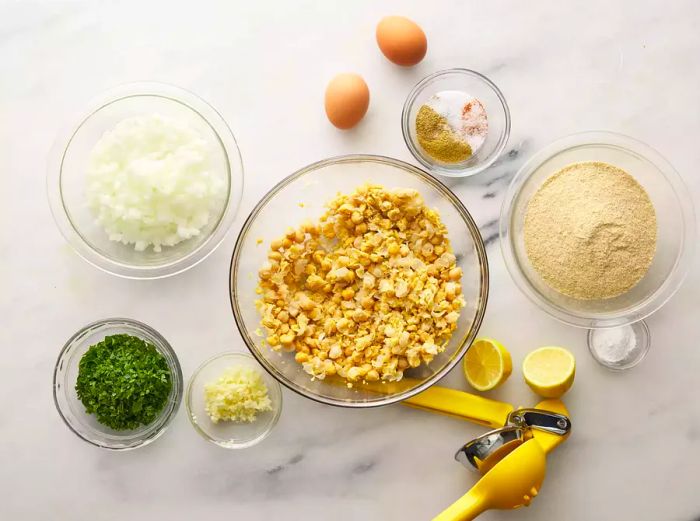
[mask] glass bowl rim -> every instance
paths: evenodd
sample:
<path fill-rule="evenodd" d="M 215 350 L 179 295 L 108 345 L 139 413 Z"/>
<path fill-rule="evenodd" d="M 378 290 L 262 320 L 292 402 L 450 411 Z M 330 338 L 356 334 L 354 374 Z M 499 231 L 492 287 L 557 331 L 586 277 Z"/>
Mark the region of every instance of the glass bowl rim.
<path fill-rule="evenodd" d="M 637 139 L 618 132 L 603 130 L 589 130 L 571 134 L 558 138 L 533 154 L 520 168 L 512 179 L 504 196 L 499 218 L 499 235 L 501 252 L 508 272 L 518 288 L 528 299 L 560 322 L 580 328 L 608 328 L 626 325 L 642 320 L 661 308 L 679 289 L 687 275 L 694 255 L 695 221 L 695 215 L 691 197 L 684 180 L 667 159 L 649 145 Z M 520 196 L 522 188 L 539 166 L 558 155 L 572 149 L 602 145 L 621 149 L 650 163 L 671 188 L 679 205 L 683 229 L 681 236 L 681 246 L 673 267 L 667 277 L 649 297 L 621 314 L 605 317 L 577 314 L 551 302 L 534 287 L 523 270 L 514 252 L 511 224 L 516 201 Z"/>
<path fill-rule="evenodd" d="M 137 320 L 123 317 L 112 317 L 94 321 L 82 327 L 69 338 L 59 352 L 54 368 L 52 382 L 52 391 L 55 408 L 64 423 L 77 437 L 94 446 L 113 451 L 123 451 L 132 450 L 143 447 L 151 443 L 161 436 L 168 428 L 176 416 L 182 403 L 184 382 L 181 366 L 176 353 L 168 341 L 156 330 L 150 326 Z M 173 384 L 176 388 L 173 406 L 166 416 L 162 424 L 155 430 L 146 430 L 143 434 L 143 439 L 130 446 L 116 447 L 87 438 L 77 431 L 66 417 L 57 397 L 57 381 L 60 365 L 67 350 L 73 347 L 75 342 L 88 332 L 104 326 L 127 324 L 137 330 L 145 332 L 157 339 L 156 349 L 165 351 L 173 360 L 172 368 L 168 363 L 172 376 Z"/>
<path fill-rule="evenodd" d="M 262 367 L 258 360 L 249 353 L 230 351 L 225 351 L 214 355 L 206 359 L 200 364 L 196 368 L 192 373 L 185 389 L 185 405 L 189 421 L 196 432 L 205 440 L 219 447 L 227 449 L 234 450 L 249 448 L 261 442 L 268 437 L 278 422 L 283 406 L 283 395 L 281 386 L 279 380 L 265 370 L 266 373 L 271 376 L 272 381 L 279 397 L 278 401 L 272 412 L 273 416 L 265 430 L 261 432 L 258 436 L 244 443 L 224 444 L 217 441 L 207 434 L 193 418 L 193 412 L 190 405 L 191 389 L 195 379 L 197 378 L 201 371 L 211 363 L 224 358 L 237 358 L 251 360 Z"/>
<path fill-rule="evenodd" d="M 433 385 L 458 365 L 478 333 L 484 317 L 488 299 L 489 287 L 489 268 L 484 241 L 474 219 L 459 198 L 440 180 L 419 168 L 403 161 L 386 156 L 366 154 L 350 154 L 327 158 L 310 164 L 298 170 L 281 180 L 266 193 L 251 211 L 240 230 L 233 250 L 230 264 L 228 285 L 230 302 L 237 328 L 247 348 L 260 365 L 278 381 L 287 388 L 296 393 L 319 403 L 346 408 L 370 408 L 388 405 L 402 401 L 419 393 Z M 255 348 L 255 343 L 246 329 L 238 301 L 234 296 L 241 250 L 250 228 L 258 215 L 279 192 L 294 181 L 313 171 L 329 166 L 357 162 L 368 162 L 394 166 L 418 177 L 440 192 L 452 203 L 470 232 L 476 249 L 480 270 L 481 283 L 476 314 L 462 345 L 457 349 L 452 359 L 439 371 L 414 388 L 376 401 L 343 401 L 325 397 L 302 388 L 277 371 Z"/>
<path fill-rule="evenodd" d="M 495 163 L 501 155 L 507 144 L 510 135 L 511 125 L 510 109 L 502 92 L 494 82 L 484 75 L 476 71 L 465 68 L 451 68 L 437 71 L 421 79 L 410 91 L 404 103 L 401 115 L 401 121 L 402 133 L 405 144 L 415 159 L 424 167 L 446 177 L 457 178 L 466 178 L 481 173 Z M 457 75 L 468 76 L 482 82 L 495 93 L 500 102 L 505 121 L 505 125 L 497 146 L 489 159 L 472 167 L 459 169 L 445 167 L 435 162 L 428 161 L 419 151 L 410 134 L 410 128 L 409 115 L 417 97 L 429 83 L 436 79 L 448 75 Z"/>
<path fill-rule="evenodd" d="M 61 234 L 75 252 L 84 260 L 102 271 L 118 277 L 130 279 L 159 279 L 179 274 L 199 264 L 215 251 L 225 238 L 237 214 L 243 194 L 245 176 L 241 153 L 232 130 L 219 111 L 199 95 L 178 86 L 159 82 L 132 82 L 116 86 L 91 99 L 78 114 L 58 132 L 48 155 L 46 181 L 46 189 L 52 216 Z M 196 114 L 213 132 L 226 160 L 226 174 L 229 181 L 229 189 L 225 205 L 216 225 L 205 240 L 195 249 L 165 265 L 143 266 L 121 262 L 107 257 L 91 246 L 71 220 L 65 205 L 61 187 L 64 159 L 75 137 L 85 124 L 103 109 L 117 102 L 137 97 L 155 97 L 184 106 Z"/>

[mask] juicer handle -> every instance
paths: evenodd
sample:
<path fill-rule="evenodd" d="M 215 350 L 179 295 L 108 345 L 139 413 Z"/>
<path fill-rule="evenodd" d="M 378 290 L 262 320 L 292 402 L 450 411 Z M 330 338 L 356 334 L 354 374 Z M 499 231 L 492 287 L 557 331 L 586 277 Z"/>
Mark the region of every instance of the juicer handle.
<path fill-rule="evenodd" d="M 485 498 L 475 493 L 473 488 L 433 519 L 433 521 L 472 521 L 489 508 Z"/>
<path fill-rule="evenodd" d="M 456 390 L 437 386 L 432 386 L 426 390 L 401 402 L 405 405 L 415 408 L 456 417 L 493 428 L 499 428 L 504 426 L 508 416 L 514 409 L 512 405 Z"/>

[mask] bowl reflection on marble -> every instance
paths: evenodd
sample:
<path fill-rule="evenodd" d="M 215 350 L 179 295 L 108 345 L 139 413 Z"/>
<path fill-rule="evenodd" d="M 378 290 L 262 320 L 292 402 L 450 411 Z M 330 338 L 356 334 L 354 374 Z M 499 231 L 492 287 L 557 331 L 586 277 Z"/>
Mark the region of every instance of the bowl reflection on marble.
<path fill-rule="evenodd" d="M 516 284 L 527 297 L 557 319 L 569 324 L 586 328 L 615 327 L 639 321 L 658 309 L 676 292 L 688 271 L 696 238 L 694 212 L 690 194 L 678 173 L 660 154 L 647 145 L 624 135 L 610 132 L 592 131 L 572 135 L 556 141 L 539 152 L 523 165 L 512 181 L 505 196 L 500 218 L 500 230 L 501 246 L 507 268 Z M 656 210 L 657 222 L 657 247 L 655 256 L 648 271 L 638 284 L 625 293 L 613 298 L 594 300 L 581 300 L 566 296 L 549 287 L 529 262 L 525 249 L 523 230 L 526 210 L 530 199 L 546 179 L 566 165 L 583 161 L 601 161 L 620 167 L 634 177 L 647 192 Z"/>
<path fill-rule="evenodd" d="M 237 326 L 247 346 L 263 367 L 285 386 L 302 395 L 323 403 L 347 407 L 373 407 L 397 402 L 420 392 L 436 382 L 458 363 L 475 337 L 483 319 L 488 293 L 488 265 L 482 237 L 469 212 L 452 192 L 427 172 L 403 162 L 382 156 L 352 155 L 328 159 L 303 168 L 285 179 L 267 193 L 253 210 L 243 226 L 233 252 L 229 279 L 231 304 Z M 324 205 L 339 192 L 350 193 L 360 185 L 369 182 L 389 188 L 415 188 L 424 198 L 426 205 L 437 210 L 447 228 L 457 262 L 463 271 L 462 286 L 466 302 L 448 347 L 429 364 L 407 371 L 402 382 L 377 384 L 356 384 L 350 389 L 341 378 L 312 379 L 294 359 L 293 353 L 273 351 L 256 331 L 261 329 L 260 316 L 255 306 L 258 269 L 266 262 L 270 241 L 284 234 L 288 227 L 300 224 L 307 219 L 316 220 L 324 213 Z"/>

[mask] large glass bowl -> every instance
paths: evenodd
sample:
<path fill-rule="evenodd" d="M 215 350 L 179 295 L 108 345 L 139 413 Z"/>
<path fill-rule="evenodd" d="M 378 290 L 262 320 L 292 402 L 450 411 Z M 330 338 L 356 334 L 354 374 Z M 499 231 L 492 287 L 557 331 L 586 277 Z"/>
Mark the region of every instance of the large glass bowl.
<path fill-rule="evenodd" d="M 408 398 L 435 383 L 459 362 L 474 338 L 483 319 L 488 293 L 488 265 L 482 237 L 469 212 L 451 191 L 429 174 L 407 163 L 381 156 L 354 155 L 328 159 L 303 168 L 282 181 L 263 197 L 245 222 L 233 252 L 230 274 L 230 289 L 231 303 L 236 323 L 247 346 L 263 367 L 284 385 L 304 396 L 323 403 L 348 407 L 369 407 L 389 404 Z M 450 240 L 459 265 L 463 271 L 462 286 L 466 302 L 451 340 L 445 351 L 428 364 L 406 372 L 404 380 L 396 384 L 356 384 L 350 389 L 340 377 L 314 381 L 295 361 L 293 354 L 272 350 L 260 335 L 260 316 L 255 306 L 258 269 L 266 262 L 270 241 L 284 234 L 287 227 L 299 225 L 306 219 L 318 219 L 324 211 L 324 205 L 339 192 L 350 193 L 358 186 L 368 182 L 380 184 L 388 188 L 411 188 L 419 191 L 428 206 L 437 209 L 448 230 Z"/>
<path fill-rule="evenodd" d="M 93 265 L 107 272 L 121 277 L 147 279 L 166 277 L 185 271 L 203 260 L 220 244 L 234 219 L 243 192 L 243 168 L 240 154 L 233 134 L 219 113 L 206 102 L 194 94 L 174 86 L 156 83 L 134 83 L 121 86 L 109 91 L 91 103 L 83 114 L 57 137 L 49 157 L 47 179 L 49 201 L 54 218 L 62 234 L 80 256 Z M 220 173 L 226 181 L 227 191 L 225 198 L 210 212 L 209 222 L 198 235 L 173 246 L 165 246 L 157 253 L 150 246 L 144 251 L 136 251 L 133 246 L 111 241 L 103 228 L 97 223 L 87 203 L 86 188 L 86 173 L 91 152 L 98 140 L 118 123 L 126 118 L 156 114 L 187 123 L 209 144 L 211 168 Z"/>
<path fill-rule="evenodd" d="M 114 450 L 127 450 L 144 446 L 152 442 L 163 434 L 176 415 L 183 397 L 183 376 L 177 356 L 168 342 L 155 330 L 143 323 L 125 318 L 110 318 L 89 324 L 73 335 L 67 342 L 60 353 L 54 370 L 53 383 L 53 394 L 56 407 L 65 424 L 80 438 L 97 447 Z M 132 430 L 116 431 L 99 423 L 94 415 L 86 413 L 84 406 L 78 397 L 75 387 L 79 371 L 79 364 L 82 357 L 91 346 L 101 341 L 108 335 L 126 334 L 138 337 L 151 344 L 164 356 L 170 371 L 172 386 L 170 394 L 166 403 L 156 419 L 151 423 Z"/>
<path fill-rule="evenodd" d="M 696 239 L 695 220 L 691 196 L 678 173 L 659 153 L 644 143 L 618 133 L 595 131 L 576 134 L 557 140 L 532 157 L 515 176 L 506 193 L 500 219 L 501 248 L 509 272 L 517 285 L 527 297 L 551 315 L 568 324 L 588 328 L 616 327 L 639 321 L 658 309 L 676 292 L 688 271 Z M 649 270 L 636 286 L 618 297 L 598 300 L 580 300 L 563 295 L 548 286 L 530 264 L 525 249 L 523 230 L 526 210 L 530 199 L 547 178 L 566 165 L 583 161 L 603 161 L 622 168 L 635 178 L 647 192 L 656 210 L 657 222 L 657 250 Z"/>

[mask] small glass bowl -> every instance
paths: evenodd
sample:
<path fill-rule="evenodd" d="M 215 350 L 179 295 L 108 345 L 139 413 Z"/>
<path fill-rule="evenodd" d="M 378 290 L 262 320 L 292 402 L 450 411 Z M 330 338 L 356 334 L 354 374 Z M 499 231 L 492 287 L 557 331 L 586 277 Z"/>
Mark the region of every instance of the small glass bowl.
<path fill-rule="evenodd" d="M 243 170 L 241 157 L 233 134 L 219 113 L 206 102 L 194 94 L 174 86 L 156 83 L 134 83 L 121 86 L 109 91 L 89 104 L 88 108 L 78 121 L 64 130 L 56 139 L 48 161 L 47 184 L 50 207 L 61 233 L 82 258 L 106 272 L 126 278 L 151 279 L 166 277 L 185 271 L 203 260 L 214 251 L 224 238 L 235 217 L 243 191 Z M 153 113 L 186 122 L 208 142 L 211 150 L 212 169 L 222 172 L 227 184 L 227 195 L 198 235 L 173 246 L 163 247 L 161 252 L 155 252 L 150 246 L 144 251 L 135 251 L 133 244 L 126 245 L 110 240 L 102 226 L 97 223 L 87 203 L 86 188 L 86 173 L 91 151 L 99 139 L 121 121 L 127 118 Z"/>
<path fill-rule="evenodd" d="M 83 440 L 98 447 L 113 450 L 128 450 L 144 446 L 152 442 L 163 434 L 175 416 L 182 401 L 183 389 L 183 376 L 177 356 L 168 342 L 155 330 L 143 323 L 125 318 L 110 318 L 91 323 L 80 330 L 71 337 L 60 352 L 54 371 L 53 384 L 53 392 L 54 402 L 59 414 L 69 428 Z M 101 341 L 107 336 L 116 334 L 127 334 L 138 337 L 154 345 L 165 358 L 171 373 L 172 388 L 167 401 L 157 419 L 150 424 L 128 431 L 116 431 L 99 423 L 94 415 L 86 413 L 83 405 L 76 393 L 75 386 L 79 370 L 79 362 L 89 347 Z"/>
<path fill-rule="evenodd" d="M 197 368 L 190 379 L 186 391 L 185 401 L 189 419 L 197 432 L 206 440 L 226 449 L 241 449 L 250 447 L 260 442 L 268 436 L 277 422 L 281 413 L 282 405 L 282 394 L 280 384 L 249 355 L 241 353 L 226 352 L 217 355 L 207 360 Z M 232 366 L 245 366 L 256 370 L 261 376 L 268 390 L 268 394 L 273 410 L 258 414 L 252 423 L 226 421 L 217 423 L 211 421 L 205 409 L 204 392 L 204 386 L 220 377 L 224 370 Z"/>
<path fill-rule="evenodd" d="M 614 371 L 622 371 L 636 366 L 645 358 L 649 351 L 651 341 L 651 337 L 649 329 L 645 321 L 641 320 L 632 324 L 626 325 L 619 328 L 605 328 L 591 329 L 588 331 L 587 342 L 590 353 L 597 362 L 607 368 Z M 628 331 L 631 337 L 633 336 L 635 340 L 635 344 L 633 348 L 627 350 L 622 357 L 611 357 L 602 341 L 604 340 L 603 335 L 609 332 L 619 331 Z M 624 347 L 624 340 L 621 339 L 620 347 Z"/>
<path fill-rule="evenodd" d="M 405 143 L 417 161 L 432 171 L 448 177 L 465 177 L 474 175 L 486 169 L 496 161 L 507 144 L 511 125 L 509 108 L 503 95 L 496 85 L 486 77 L 479 73 L 468 69 L 455 68 L 434 73 L 421 80 L 412 90 L 405 101 L 402 113 L 402 130 Z M 424 152 L 417 139 L 415 122 L 418 110 L 436 93 L 445 90 L 461 90 L 480 100 L 486 110 L 488 121 L 488 134 L 482 146 L 466 161 L 450 164 L 437 161 Z"/>
<path fill-rule="evenodd" d="M 528 298 L 554 317 L 568 324 L 585 328 L 616 327 L 640 321 L 666 303 L 679 288 L 691 265 L 696 239 L 694 210 L 690 193 L 678 173 L 660 154 L 646 144 L 624 135 L 605 131 L 591 131 L 572 135 L 555 141 L 534 156 L 523 165 L 512 181 L 505 195 L 500 217 L 500 243 L 506 266 L 515 283 Z M 583 161 L 603 161 L 622 168 L 635 178 L 647 192 L 656 210 L 657 224 L 657 250 L 649 270 L 639 283 L 624 294 L 613 298 L 596 300 L 580 300 L 566 296 L 549 287 L 529 262 L 524 243 L 524 220 L 529 201 L 547 178 L 566 165 Z"/>

